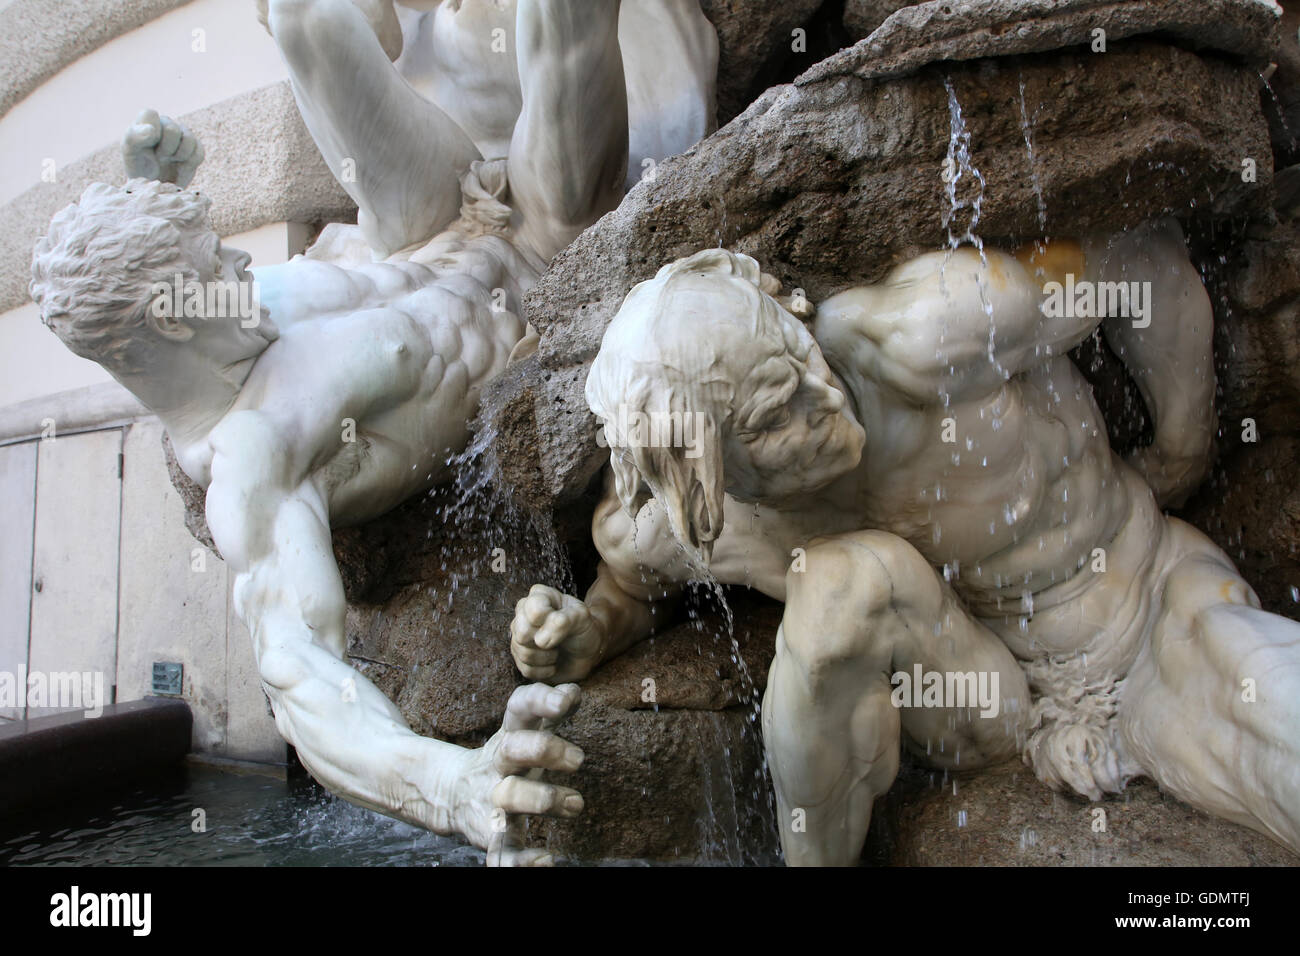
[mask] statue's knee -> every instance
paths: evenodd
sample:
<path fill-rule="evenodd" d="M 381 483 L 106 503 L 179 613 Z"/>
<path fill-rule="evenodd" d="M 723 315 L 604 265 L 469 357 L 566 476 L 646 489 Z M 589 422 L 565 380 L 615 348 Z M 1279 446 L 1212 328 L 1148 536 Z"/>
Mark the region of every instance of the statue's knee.
<path fill-rule="evenodd" d="M 872 549 L 862 547 L 844 537 L 816 539 L 797 551 L 787 573 L 787 605 L 818 605 L 829 611 L 841 608 L 856 615 L 871 614 L 887 603 L 892 584 L 887 566 Z"/>
<path fill-rule="evenodd" d="M 886 620 L 894 614 L 893 599 L 895 584 L 891 567 L 894 563 L 889 545 L 877 548 L 877 542 L 856 540 L 856 535 L 813 540 L 795 559 L 787 573 L 787 598 L 783 626 L 787 646 L 806 669 L 819 672 L 834 666 L 887 660 L 894 630 Z"/>
<path fill-rule="evenodd" d="M 788 600 L 832 598 L 846 604 L 851 615 L 871 615 L 879 612 L 894 602 L 899 590 L 908 591 L 935 579 L 933 571 L 923 557 L 909 543 L 894 535 L 882 532 L 856 532 L 832 537 L 813 539 L 792 562 L 787 574 Z"/>

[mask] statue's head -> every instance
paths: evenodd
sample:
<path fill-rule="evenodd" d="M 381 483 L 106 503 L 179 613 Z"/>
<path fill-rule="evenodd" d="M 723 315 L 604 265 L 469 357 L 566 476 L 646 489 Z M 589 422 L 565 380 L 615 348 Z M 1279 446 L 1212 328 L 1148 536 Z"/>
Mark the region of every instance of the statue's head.
<path fill-rule="evenodd" d="M 606 332 L 586 384 L 587 403 L 602 422 L 619 498 L 631 514 L 641 505 L 644 486 L 663 504 L 677 540 L 704 559 L 722 528 L 724 492 L 742 500 L 775 503 L 814 491 L 858 466 L 865 438 L 810 331 L 772 296 L 780 286 L 749 257 L 714 248 L 670 264 L 631 291 Z"/>
<path fill-rule="evenodd" d="M 228 292 L 252 290 L 247 253 L 223 247 L 208 223 L 208 198 L 165 183 L 135 178 L 122 188 L 93 183 L 78 201 L 58 213 L 34 251 L 30 294 L 40 309 L 41 318 L 74 353 L 97 362 L 120 380 L 163 372 L 179 348 L 220 368 L 261 352 L 276 336 L 275 326 L 259 311 L 253 319 L 233 307 Z M 218 288 L 227 309 L 185 309 L 184 289 Z M 183 297 L 160 300 L 160 289 L 177 289 L 178 278 Z M 256 303 L 255 294 L 235 297 Z"/>

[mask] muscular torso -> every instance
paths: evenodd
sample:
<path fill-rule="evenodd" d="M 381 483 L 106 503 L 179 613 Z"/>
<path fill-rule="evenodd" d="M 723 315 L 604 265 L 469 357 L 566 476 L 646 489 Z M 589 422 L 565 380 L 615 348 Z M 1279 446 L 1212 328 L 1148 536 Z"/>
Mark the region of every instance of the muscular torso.
<path fill-rule="evenodd" d="M 1067 357 L 1059 357 L 1015 377 L 987 398 L 912 411 L 916 440 L 911 447 L 893 447 L 869 440 L 862 466 L 844 492 L 866 527 L 891 531 L 908 541 L 936 567 L 946 566 L 956 588 L 975 610 L 992 609 L 1045 589 L 1068 578 L 1088 560 L 1094 548 L 1109 541 L 1127 516 L 1127 494 L 1117 476 L 1117 464 L 1089 386 Z"/>
<path fill-rule="evenodd" d="M 951 406 L 891 411 L 895 441 L 868 426 L 868 442 L 859 468 L 816 495 L 779 508 L 727 499 L 724 530 L 715 545 L 709 569 L 721 583 L 752 585 L 778 599 L 785 599 L 785 573 L 798 549 L 817 537 L 868 528 L 889 531 L 907 540 L 936 568 L 946 567 L 956 589 L 976 611 L 1015 610 L 1026 593 L 1035 594 L 1069 578 L 1112 538 L 1129 513 L 1128 493 L 1089 387 L 1067 357 L 1062 357 L 1012 379 L 991 396 Z M 655 541 L 662 519 L 655 501 L 643 507 L 637 522 L 636 550 L 647 565 L 670 572 L 684 568 L 670 540 Z M 631 530 L 631 521 L 618 516 L 616 500 L 605 503 L 605 517 L 616 524 L 601 535 L 609 543 Z M 946 418 L 955 419 L 956 443 L 940 441 Z"/>
<path fill-rule="evenodd" d="M 358 264 L 299 257 L 286 264 L 257 270 L 263 301 L 280 331 L 280 337 L 259 357 L 230 413 L 253 409 L 267 414 L 282 432 L 303 480 L 314 482 L 328 502 L 332 526 L 372 519 L 446 476 L 448 457 L 463 448 L 483 384 L 500 373 L 525 327 L 518 314 L 521 296 L 534 279 L 536 270 L 503 239 L 489 236 L 468 239 L 443 235 L 407 260 Z M 206 443 L 188 451 L 204 471 L 210 465 L 212 450 Z"/>
<path fill-rule="evenodd" d="M 788 567 L 817 537 L 867 529 L 889 531 L 907 541 L 949 579 L 975 615 L 990 617 L 1032 610 L 1034 596 L 1072 578 L 1122 527 L 1130 512 L 1131 483 L 1120 479 L 1123 466 L 1110 449 L 1103 420 L 1086 381 L 1064 353 L 1097 323 L 1053 323 L 1037 311 L 1038 292 L 1010 258 L 994 261 L 990 287 L 998 299 L 998 335 L 1004 356 L 1017 357 L 1022 372 L 995 375 L 978 331 L 965 343 L 953 332 L 978 325 L 961 309 L 980 309 L 979 296 L 937 302 L 938 272 L 922 260 L 873 289 L 856 290 L 819 307 L 816 336 L 867 437 L 859 466 L 820 491 L 778 504 L 745 504 L 727 497 L 724 530 L 714 546 L 709 569 L 721 583 L 751 585 L 783 601 Z M 655 537 L 666 526 L 655 501 L 641 508 L 634 540 L 630 522 L 608 501 L 597 518 L 598 542 L 610 563 L 640 562 L 680 581 L 690 575 L 669 534 Z M 931 368 L 936 353 L 950 348 L 959 373 L 949 374 L 947 356 Z M 637 588 L 630 571 L 621 571 L 620 585 Z"/>

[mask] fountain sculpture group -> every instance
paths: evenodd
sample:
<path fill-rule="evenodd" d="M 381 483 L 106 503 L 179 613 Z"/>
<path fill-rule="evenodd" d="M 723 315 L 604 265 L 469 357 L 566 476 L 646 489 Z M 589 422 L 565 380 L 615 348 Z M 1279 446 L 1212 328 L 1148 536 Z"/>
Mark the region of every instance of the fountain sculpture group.
<path fill-rule="evenodd" d="M 605 332 L 584 387 L 610 458 L 591 528 L 602 562 L 583 601 L 540 583 L 517 603 L 509 648 L 526 683 L 511 696 L 500 732 L 472 750 L 415 734 L 394 704 L 346 662 L 345 594 L 331 547 L 331 528 L 364 522 L 447 479 L 446 459 L 464 447 L 485 385 L 537 346 L 521 301 L 551 260 L 655 165 L 711 132 L 717 41 L 695 0 L 406 2 L 434 12 L 423 87 L 391 64 L 404 42 L 391 0 L 270 0 L 258 6 L 288 65 L 301 114 L 332 171 L 359 206 L 357 226 L 330 225 L 304 257 L 258 270 L 254 313 L 201 314 L 159 290 L 253 282 L 246 255 L 224 248 L 207 224 L 207 199 L 187 190 L 203 149 L 179 123 L 146 111 L 126 134 L 126 186 L 95 185 L 55 218 L 35 254 L 31 290 L 44 322 L 75 352 L 99 362 L 163 420 L 185 473 L 204 488 L 211 536 L 235 574 L 235 605 L 249 628 L 279 729 L 318 781 L 349 800 L 488 848 L 491 863 L 549 863 L 547 850 L 523 847 L 521 815 L 579 816 L 583 796 L 541 774 L 578 769 L 584 753 L 552 730 L 578 703 L 577 681 L 668 622 L 688 581 L 749 586 L 785 604 L 761 715 L 783 852 L 790 864 L 854 863 L 861 854 L 875 800 L 892 786 L 903 745 L 937 768 L 968 769 L 1021 754 L 1044 783 L 1097 800 L 1143 775 L 1194 806 L 1300 846 L 1300 624 L 1265 611 L 1227 556 L 1198 530 L 1160 510 L 1185 499 L 1207 473 L 1215 431 L 1214 312 L 1176 220 L 1001 248 L 966 243 L 907 257 L 874 284 L 852 284 L 816 303 L 763 272 L 754 257 L 716 247 L 679 258 L 630 290 Z M 1153 420 L 1153 442 L 1126 459 L 1113 452 L 1092 390 L 1066 353 L 1099 329 L 1136 382 Z"/>

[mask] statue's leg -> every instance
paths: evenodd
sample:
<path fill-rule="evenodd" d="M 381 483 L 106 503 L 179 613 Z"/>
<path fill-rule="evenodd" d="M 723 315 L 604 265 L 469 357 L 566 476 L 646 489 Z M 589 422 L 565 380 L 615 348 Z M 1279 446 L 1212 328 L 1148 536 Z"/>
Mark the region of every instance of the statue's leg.
<path fill-rule="evenodd" d="M 718 44 L 715 30 L 700 9 L 699 0 L 640 0 L 623 4 L 619 15 L 618 30 L 626 77 L 629 132 L 629 167 L 626 187 L 631 189 L 650 168 L 645 159 L 657 162 L 685 151 L 716 128 L 716 83 Z"/>
<path fill-rule="evenodd" d="M 869 824 L 873 801 L 891 785 L 898 769 L 900 736 L 940 765 L 970 767 L 1016 754 L 1029 710 L 1029 693 L 1022 670 L 1005 646 L 984 626 L 972 620 L 922 556 L 900 538 L 881 532 L 859 532 L 813 542 L 787 575 L 787 602 L 763 704 L 764 738 L 777 796 L 782 846 L 791 865 L 851 865 L 858 861 Z M 973 676 L 972 698 L 984 687 L 988 706 L 982 711 L 977 698 L 960 707 L 942 697 L 936 706 L 920 706 L 922 689 L 910 687 L 918 663 L 925 672 Z M 907 673 L 908 685 L 890 683 L 895 673 Z"/>
<path fill-rule="evenodd" d="M 1171 518 L 1168 533 L 1180 541 L 1177 556 L 1164 585 L 1161 607 L 1148 642 L 1125 681 L 1119 715 L 1121 735 L 1132 756 L 1165 790 L 1199 808 L 1269 834 L 1300 852 L 1300 623 L 1260 610 L 1257 598 L 1226 557 L 1198 531 Z"/>
<path fill-rule="evenodd" d="M 270 0 L 270 28 L 289 68 L 295 96 L 307 127 L 335 177 L 359 206 L 358 223 L 370 246 L 383 256 L 432 237 L 458 216 L 461 200 L 459 177 L 479 155 L 471 140 L 440 108 L 417 94 L 397 72 L 367 21 L 351 0 Z"/>
<path fill-rule="evenodd" d="M 618 36 L 620 0 L 589 0 L 580 4 L 562 0 L 517 0 L 516 37 L 522 104 L 507 156 L 511 205 L 520 214 L 515 233 L 521 243 L 548 262 L 584 229 L 621 202 L 628 161 L 627 95 Z"/>

